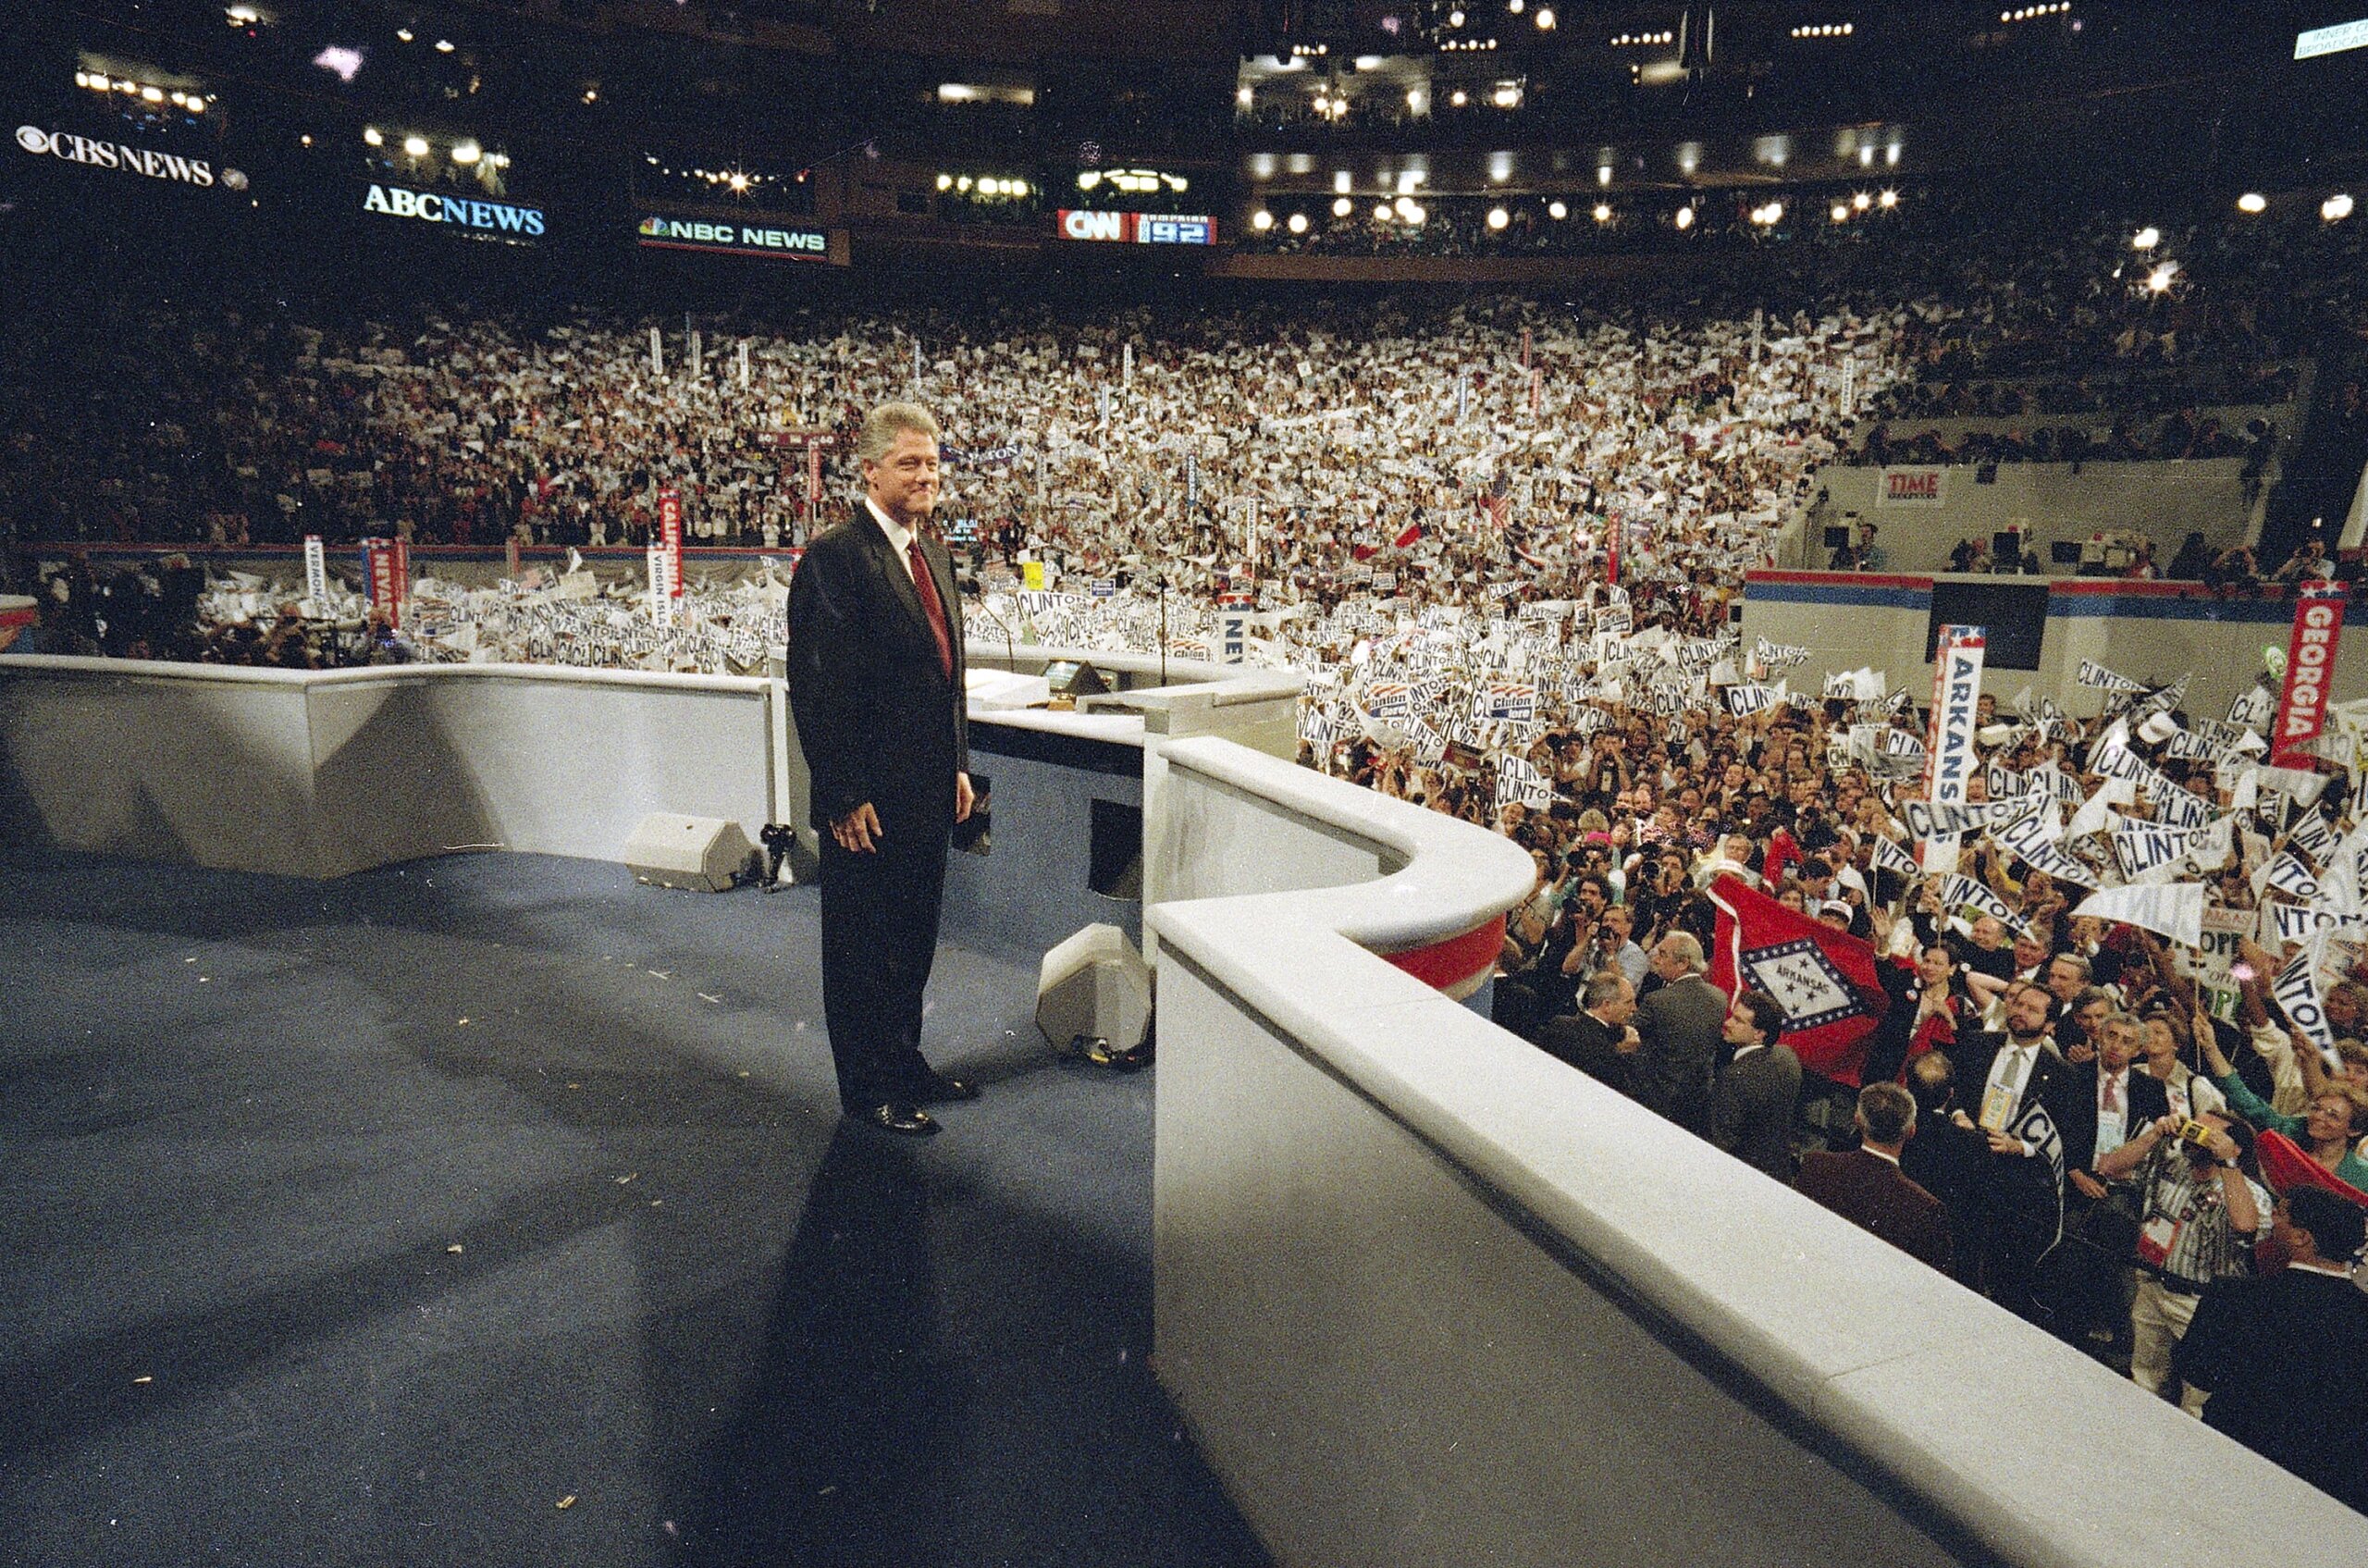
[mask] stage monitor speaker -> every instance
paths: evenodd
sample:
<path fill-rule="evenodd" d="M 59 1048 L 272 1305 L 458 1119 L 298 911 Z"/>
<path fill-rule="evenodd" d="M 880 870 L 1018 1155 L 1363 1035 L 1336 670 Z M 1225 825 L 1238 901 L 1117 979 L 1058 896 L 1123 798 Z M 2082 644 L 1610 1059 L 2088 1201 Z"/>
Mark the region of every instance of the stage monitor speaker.
<path fill-rule="evenodd" d="M 1151 972 L 1141 957 L 1121 929 L 1106 923 L 1087 926 L 1049 951 L 1041 965 L 1036 1021 L 1050 1043 L 1065 1052 L 1079 1035 L 1105 1040 L 1111 1052 L 1121 1054 L 1137 1049 L 1146 1037 L 1152 1011 Z"/>
<path fill-rule="evenodd" d="M 727 891 L 747 873 L 757 854 L 740 825 L 727 820 L 654 812 L 644 817 L 627 841 L 623 858 L 637 882 L 653 885 L 714 892 Z"/>
<path fill-rule="evenodd" d="M 1102 673 L 1089 661 L 1065 660 L 1049 662 L 1042 673 L 1052 694 L 1072 698 L 1107 695 L 1110 689 Z"/>

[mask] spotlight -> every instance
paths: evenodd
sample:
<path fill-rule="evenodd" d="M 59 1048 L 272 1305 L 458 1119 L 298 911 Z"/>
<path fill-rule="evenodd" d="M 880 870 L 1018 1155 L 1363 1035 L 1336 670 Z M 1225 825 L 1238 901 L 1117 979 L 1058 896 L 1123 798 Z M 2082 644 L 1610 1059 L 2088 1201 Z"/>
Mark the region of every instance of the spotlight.
<path fill-rule="evenodd" d="M 1454 28 L 1460 28 L 1465 25 L 1466 17 L 1464 12 L 1460 9 L 1453 9 L 1448 15 L 1448 26 Z"/>
<path fill-rule="evenodd" d="M 2159 228 L 2150 225 L 2139 230 L 2132 239 L 2132 248 L 2142 252 L 2153 250 L 2160 243 L 2161 236 Z"/>
<path fill-rule="evenodd" d="M 1289 217 L 1287 227 L 1293 235 L 1301 235 L 1307 231 L 1310 223 L 1304 212 L 1294 212 Z"/>
<path fill-rule="evenodd" d="M 1832 222 L 1839 224 L 1848 221 L 1852 209 L 1846 203 L 1836 202 L 1830 207 L 1830 216 Z"/>
<path fill-rule="evenodd" d="M 1607 204 L 1598 203 L 1593 209 L 1593 216 L 1599 224 L 1610 222 L 1613 216 L 1613 209 Z"/>
<path fill-rule="evenodd" d="M 1869 192 L 1860 191 L 1854 194 L 1850 201 L 1854 210 L 1860 212 L 1868 211 L 1873 205 L 1873 197 Z"/>
<path fill-rule="evenodd" d="M 2238 197 L 2236 204 L 2239 210 L 2250 215 L 2257 215 L 2265 211 L 2267 204 L 2265 197 L 2257 192 L 2246 192 Z"/>
<path fill-rule="evenodd" d="M 1401 214 L 1406 223 L 1412 227 L 1421 227 L 1427 217 L 1426 208 L 1420 204 L 1409 202 L 1403 208 Z"/>
<path fill-rule="evenodd" d="M 454 164 L 468 165 L 476 163 L 483 154 L 478 143 L 473 140 L 465 140 L 455 144 L 451 150 L 450 156 Z"/>
<path fill-rule="evenodd" d="M 1518 15 L 1523 11 L 1525 5 L 1525 0 L 1508 0 L 1508 9 L 1511 13 Z"/>
<path fill-rule="evenodd" d="M 1251 223 L 1253 230 L 1263 233 L 1271 229 L 1274 220 L 1272 213 L 1261 207 L 1252 215 Z M 945 177 L 940 176 L 942 190 L 947 182 Z"/>
<path fill-rule="evenodd" d="M 2320 210 L 2324 220 L 2329 222 L 2340 221 L 2350 216 L 2354 209 L 2353 198 L 2348 193 L 2338 192 L 2329 197 L 2323 203 Z"/>
<path fill-rule="evenodd" d="M 1607 187 L 1611 183 L 1614 171 L 1610 165 L 1601 165 L 1597 171 L 1599 187 Z"/>
<path fill-rule="evenodd" d="M 1896 191 L 1885 190 L 1878 198 L 1878 205 L 1884 210 L 1893 210 L 1899 204 L 1899 196 Z"/>
<path fill-rule="evenodd" d="M 2166 261 L 2158 265 L 2151 270 L 2146 280 L 2146 286 L 2151 292 L 2161 294 L 2168 291 L 2178 271 L 2177 263 Z"/>
<path fill-rule="evenodd" d="M 165 93 L 161 89 L 152 86 L 142 88 L 140 95 L 143 101 L 152 104 L 159 104 L 165 101 Z"/>
<path fill-rule="evenodd" d="M 1346 170 L 1337 170 L 1333 178 L 1333 188 L 1337 193 L 1347 194 L 1351 189 L 1351 174 Z"/>
<path fill-rule="evenodd" d="M 1680 208 L 1676 213 L 1673 220 L 1676 228 L 1682 231 L 1689 229 L 1695 222 L 1696 215 L 1694 206 L 1688 205 Z"/>
<path fill-rule="evenodd" d="M 1335 199 L 1331 208 L 1334 216 L 1343 218 L 1350 216 L 1353 209 L 1353 203 L 1350 197 L 1344 195 Z"/>
<path fill-rule="evenodd" d="M 1486 225 L 1491 231 L 1501 231 L 1509 226 L 1510 215 L 1505 207 L 1499 205 L 1490 209 L 1486 216 Z"/>
<path fill-rule="evenodd" d="M 376 127 L 365 127 L 363 132 L 363 138 L 367 145 L 375 148 L 383 145 L 384 136 Z"/>
<path fill-rule="evenodd" d="M 1566 219 L 1568 216 L 1568 208 L 1565 203 L 1558 199 L 1549 203 L 1548 210 L 1551 218 L 1558 221 Z"/>
<path fill-rule="evenodd" d="M 430 151 L 429 143 L 424 137 L 413 135 L 406 138 L 402 144 L 403 150 L 407 155 L 414 158 L 425 157 Z"/>
<path fill-rule="evenodd" d="M 745 193 L 750 187 L 750 178 L 745 173 L 734 170 L 730 177 L 728 182 L 730 188 L 736 193 Z"/>
<path fill-rule="evenodd" d="M 1555 28 L 1557 20 L 1555 14 L 1550 8 L 1542 8 L 1536 14 L 1535 22 L 1539 30 L 1550 31 Z"/>
<path fill-rule="evenodd" d="M 1468 102 L 1468 95 L 1464 90 L 1459 88 L 1453 91 L 1450 95 L 1450 104 L 1456 107 L 1465 106 Z"/>
<path fill-rule="evenodd" d="M 454 52 L 455 46 L 449 39 L 440 39 L 433 45 L 436 51 L 442 54 L 449 54 Z"/>
<path fill-rule="evenodd" d="M 1390 222 L 1394 215 L 1389 204 L 1376 204 L 1374 212 L 1375 221 L 1385 224 Z"/>
<path fill-rule="evenodd" d="M 941 192 L 950 190 L 954 183 L 953 176 L 941 172 L 936 178 L 936 187 Z"/>

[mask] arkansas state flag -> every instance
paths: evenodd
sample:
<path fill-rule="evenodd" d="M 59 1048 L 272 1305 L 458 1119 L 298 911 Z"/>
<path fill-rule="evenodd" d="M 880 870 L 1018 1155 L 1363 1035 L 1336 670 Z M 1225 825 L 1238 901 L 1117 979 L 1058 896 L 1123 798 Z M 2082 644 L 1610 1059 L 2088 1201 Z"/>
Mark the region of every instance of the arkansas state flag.
<path fill-rule="evenodd" d="M 1788 1019 L 1780 1038 L 1795 1052 L 1805 1069 L 1852 1088 L 1859 1085 L 1867 1042 L 1891 1004 L 1877 974 L 1874 951 L 1867 942 L 1789 908 L 1729 874 L 1713 880 L 1707 893 L 1717 911 L 1708 982 L 1733 998 L 1743 987 L 1763 990 L 1783 1006 Z"/>
<path fill-rule="evenodd" d="M 1803 858 L 1803 851 L 1788 829 L 1779 826 L 1770 835 L 1761 871 L 1770 886 L 1779 883 L 1791 865 L 1797 863 Z"/>
<path fill-rule="evenodd" d="M 1393 547 L 1400 549 L 1405 549 L 1411 547 L 1424 537 L 1424 527 L 1418 521 L 1410 525 L 1393 539 Z"/>
<path fill-rule="evenodd" d="M 1379 553 L 1379 547 L 1363 544 L 1353 544 L 1350 548 L 1351 556 L 1356 562 L 1363 562 L 1370 561 Z"/>

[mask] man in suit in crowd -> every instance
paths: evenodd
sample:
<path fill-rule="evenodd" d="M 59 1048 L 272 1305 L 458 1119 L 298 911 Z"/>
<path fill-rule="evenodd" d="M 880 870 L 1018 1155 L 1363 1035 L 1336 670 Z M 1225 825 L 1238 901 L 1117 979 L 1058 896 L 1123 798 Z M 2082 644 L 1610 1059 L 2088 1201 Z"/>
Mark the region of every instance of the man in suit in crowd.
<path fill-rule="evenodd" d="M 1630 1062 L 1639 1040 L 1631 1021 L 1637 1008 L 1635 991 L 1620 969 L 1608 967 L 1590 975 L 1585 982 L 1579 1012 L 1548 1021 L 1540 1033 L 1539 1043 L 1558 1058 L 1618 1090 L 1627 1090 Z"/>
<path fill-rule="evenodd" d="M 1953 1117 L 1960 1129 L 1978 1129 L 1987 1141 L 1988 1157 L 1969 1198 L 1970 1233 L 1961 1239 L 1980 1264 L 1981 1288 L 1992 1300 L 2040 1326 L 2048 1327 L 2031 1289 L 2038 1262 L 2058 1240 L 2062 1216 L 2061 1190 L 2043 1139 L 2023 1135 L 2037 1129 L 2029 1113 L 2041 1105 L 2059 1132 L 2071 1116 L 2072 1074 L 2049 1038 L 2053 999 L 2044 988 L 2016 981 L 2005 994 L 2005 1034 L 1972 1033 L 1958 1051 L 1958 1107 Z"/>
<path fill-rule="evenodd" d="M 1631 1093 L 1643 1105 L 1700 1136 L 1710 1134 L 1710 1085 L 1720 1059 L 1722 1028 L 1728 1010 L 1728 998 L 1702 977 L 1705 963 L 1700 942 L 1690 932 L 1671 931 L 1653 948 L 1648 963 L 1662 984 L 1643 996 L 1635 1019 L 1640 1045 L 1630 1065 Z"/>
<path fill-rule="evenodd" d="M 1795 1053 L 1779 1039 L 1787 1017 L 1782 1005 L 1767 993 L 1756 989 L 1741 991 L 1722 1022 L 1722 1038 L 1733 1057 L 1718 1075 L 1713 1092 L 1712 1140 L 1717 1146 L 1782 1182 L 1793 1179 L 1791 1132 L 1798 1102 L 1802 1068 Z"/>
<path fill-rule="evenodd" d="M 2297 1185 L 2273 1209 L 2273 1233 L 2291 1254 L 2287 1269 L 2272 1276 L 2222 1280 L 2208 1288 L 2173 1359 L 2182 1379 L 2210 1392 L 2203 1421 L 2350 1506 L 2368 1513 L 2368 1464 L 2362 1463 L 2359 1437 L 2368 1426 L 2368 1295 L 2349 1278 L 2368 1226 L 2359 1206 L 2324 1189 Z"/>
<path fill-rule="evenodd" d="M 1803 1155 L 1794 1186 L 1807 1197 L 1938 1270 L 1949 1272 L 1954 1258 L 1950 1227 L 1942 1202 L 1902 1172 L 1901 1155 L 1917 1130 L 1917 1103 L 1908 1091 L 1894 1083 L 1880 1080 L 1860 1090 L 1855 1119 L 1861 1144 L 1854 1151 L 1812 1151 Z"/>
<path fill-rule="evenodd" d="M 919 1053 L 923 994 L 934 957 L 950 830 L 970 813 L 961 619 L 951 563 L 944 546 L 923 532 L 938 499 L 938 426 L 919 404 L 885 403 L 870 412 L 857 443 L 868 495 L 854 517 L 811 540 L 793 579 L 788 609 L 790 691 L 799 740 L 811 777 L 811 817 L 821 831 L 821 964 L 826 1018 L 844 1113 L 896 1134 L 926 1135 L 938 1130 L 923 1105 L 978 1096 L 971 1083 L 934 1072 Z"/>
<path fill-rule="evenodd" d="M 2121 1280 L 2136 1236 L 2135 1204 L 2112 1202 L 2108 1184 L 2095 1174 L 2096 1161 L 2170 1112 L 2164 1082 L 2131 1067 L 2140 1051 L 2140 1025 L 2127 1014 L 2108 1013 L 2093 1031 L 2097 1055 L 2069 1069 L 2062 1126 L 2068 1189 L 2066 1194 L 2063 1321 L 2058 1327 L 2067 1340 L 2110 1343 L 2129 1316 Z"/>

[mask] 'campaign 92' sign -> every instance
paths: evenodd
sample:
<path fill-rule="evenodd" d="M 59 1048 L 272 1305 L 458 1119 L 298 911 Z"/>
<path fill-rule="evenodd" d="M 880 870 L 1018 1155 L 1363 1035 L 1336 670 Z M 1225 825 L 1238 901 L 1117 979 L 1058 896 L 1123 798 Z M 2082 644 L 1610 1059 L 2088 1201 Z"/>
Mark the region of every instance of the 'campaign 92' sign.
<path fill-rule="evenodd" d="M 1064 209 L 1055 213 L 1056 235 L 1065 240 L 1086 241 L 1209 245 L 1216 242 L 1215 219 L 1206 216 L 1166 215 Z"/>

